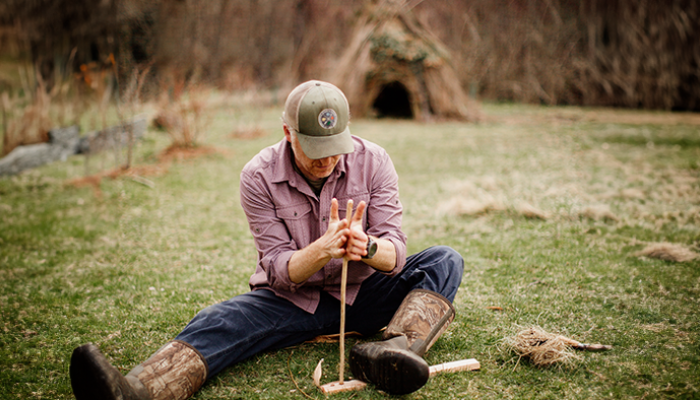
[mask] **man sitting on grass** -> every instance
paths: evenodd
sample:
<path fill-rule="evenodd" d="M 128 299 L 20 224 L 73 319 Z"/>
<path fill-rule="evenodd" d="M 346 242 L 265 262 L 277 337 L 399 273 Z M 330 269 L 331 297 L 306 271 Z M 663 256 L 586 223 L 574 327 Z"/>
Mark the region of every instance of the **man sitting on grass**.
<path fill-rule="evenodd" d="M 308 81 L 296 87 L 287 98 L 283 119 L 284 140 L 259 152 L 242 170 L 240 184 L 241 200 L 258 252 L 257 268 L 250 280 L 252 291 L 204 309 L 196 315 L 178 336 L 125 376 L 112 366 L 92 343 L 74 349 L 70 367 L 71 384 L 77 400 L 112 399 L 186 399 L 193 395 L 207 380 L 228 367 L 263 351 L 285 348 L 322 335 L 337 333 L 340 322 L 339 307 L 342 258 L 348 258 L 346 328 L 369 336 L 388 324 L 382 341 L 359 344 L 350 349 L 350 366 L 355 378 L 374 383 L 377 388 L 393 394 L 410 393 L 422 387 L 428 379 L 428 364 L 421 358 L 454 318 L 453 301 L 461 281 L 464 260 L 450 247 L 436 246 L 406 258 L 406 238 L 401 229 L 402 207 L 399 199 L 397 174 L 387 153 L 378 145 L 351 135 L 348 126 L 349 108 L 345 95 L 336 87 L 323 81 Z M 355 217 L 351 218 L 352 210 L 342 210 L 349 199 L 358 204 Z"/>

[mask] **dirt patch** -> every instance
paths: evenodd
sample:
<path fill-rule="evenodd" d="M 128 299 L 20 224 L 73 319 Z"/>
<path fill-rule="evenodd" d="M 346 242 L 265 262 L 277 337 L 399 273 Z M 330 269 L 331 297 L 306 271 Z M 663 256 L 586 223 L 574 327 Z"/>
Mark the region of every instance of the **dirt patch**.
<path fill-rule="evenodd" d="M 166 173 L 168 168 L 168 164 L 153 165 L 139 166 L 128 168 L 117 168 L 88 176 L 67 181 L 66 184 L 77 188 L 84 187 L 91 187 L 96 198 L 103 198 L 100 184 L 104 178 L 115 179 L 122 177 L 130 178 L 136 182 L 152 187 L 152 183 L 144 178 L 146 176 L 160 176 Z"/>
<path fill-rule="evenodd" d="M 263 128 L 252 126 L 254 127 L 248 127 L 238 128 L 228 135 L 229 138 L 234 139 L 241 139 L 248 140 L 255 139 L 267 136 L 268 133 Z"/>
<path fill-rule="evenodd" d="M 170 146 L 163 151 L 158 157 L 159 161 L 162 163 L 168 163 L 174 161 L 184 161 L 212 154 L 226 154 L 224 150 L 206 146 L 190 147 L 184 147 Z"/>
<path fill-rule="evenodd" d="M 101 190 L 101 182 L 104 178 L 115 179 L 124 177 L 146 186 L 153 187 L 153 183 L 144 177 L 151 176 L 162 176 L 167 172 L 171 163 L 175 161 L 180 162 L 211 154 L 226 154 L 225 150 L 208 147 L 201 147 L 185 148 L 172 146 L 167 148 L 159 155 L 157 164 L 138 166 L 133 166 L 129 168 L 118 168 L 102 172 L 88 176 L 74 179 L 67 181 L 66 184 L 78 188 L 87 186 L 92 188 L 95 197 L 102 198 L 103 194 Z"/>

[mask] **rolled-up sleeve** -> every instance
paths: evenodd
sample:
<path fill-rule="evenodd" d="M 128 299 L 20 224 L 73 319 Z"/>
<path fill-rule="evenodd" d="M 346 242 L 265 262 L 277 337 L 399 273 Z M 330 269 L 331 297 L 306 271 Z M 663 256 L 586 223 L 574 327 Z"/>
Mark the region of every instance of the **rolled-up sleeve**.
<path fill-rule="evenodd" d="M 398 175 L 390 158 L 386 152 L 382 151 L 382 156 L 373 172 L 374 176 L 371 180 L 371 199 L 369 203 L 367 214 L 367 234 L 372 236 L 391 241 L 394 245 L 396 253 L 396 266 L 390 271 L 381 273 L 391 276 L 398 274 L 403 268 L 405 264 L 407 248 L 406 243 L 407 239 L 401 228 L 402 218 L 402 205 L 399 198 Z"/>
<path fill-rule="evenodd" d="M 270 193 L 259 174 L 251 174 L 245 170 L 241 173 L 240 188 L 241 205 L 248 219 L 250 230 L 253 236 L 258 252 L 258 262 L 255 275 L 251 279 L 251 285 L 260 284 L 265 281 L 254 282 L 261 279 L 260 270 L 264 271 L 264 278 L 269 286 L 275 289 L 288 291 L 294 293 L 300 285 L 293 282 L 289 279 L 288 264 L 293 253 L 298 250 L 298 246 L 289 233 L 283 220 L 277 216 L 276 209 Z"/>

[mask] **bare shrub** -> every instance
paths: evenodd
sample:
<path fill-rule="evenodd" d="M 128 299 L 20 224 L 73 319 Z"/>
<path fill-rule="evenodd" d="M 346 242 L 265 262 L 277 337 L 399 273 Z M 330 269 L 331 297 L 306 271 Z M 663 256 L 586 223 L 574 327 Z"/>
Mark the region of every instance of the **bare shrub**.
<path fill-rule="evenodd" d="M 97 106 L 97 113 L 90 113 L 91 117 L 90 124 L 93 129 L 106 128 L 108 124 L 107 121 L 107 111 L 115 91 L 115 83 L 114 59 L 112 55 L 108 60 L 109 64 L 105 65 L 94 62 L 79 65 L 80 72 L 76 74 L 78 80 L 76 89 L 79 95 L 86 99 L 85 106 L 89 107 L 94 104 Z"/>
<path fill-rule="evenodd" d="M 150 71 L 151 66 L 149 65 L 141 69 L 138 66 L 133 69 L 125 88 L 121 96 L 119 96 L 119 102 L 117 108 L 122 125 L 127 120 L 131 120 L 141 108 L 141 98 L 143 87 L 146 81 L 146 77 Z M 124 168 L 130 168 L 133 161 L 134 133 L 131 127 L 128 132 L 127 157 Z"/>
<path fill-rule="evenodd" d="M 22 101 L 18 98 L 9 99 L 11 98 L 4 92 L 2 99 L 3 114 L 6 114 L 8 110 L 15 115 L 6 126 L 3 138 L 3 147 L 2 156 L 9 154 L 12 150 L 18 146 L 46 142 L 49 140 L 48 133 L 53 126 L 53 121 L 50 115 L 50 109 L 52 101 L 52 95 L 48 93 L 43 81 L 40 77 L 33 97 L 27 105 L 22 108 L 18 104 Z"/>
<path fill-rule="evenodd" d="M 193 148 L 199 145 L 206 128 L 211 120 L 208 114 L 208 102 L 209 90 L 204 85 L 197 83 L 194 79 L 189 82 L 181 74 L 173 73 L 167 83 L 162 86 L 158 106 L 158 111 L 154 120 L 155 126 L 162 127 L 170 135 L 172 142 L 171 147 L 188 148 Z"/>
<path fill-rule="evenodd" d="M 700 110 L 700 78 L 698 71 L 700 23 L 700 3 L 685 0 L 669 3 L 657 0 L 644 2 L 595 0 L 575 2 L 562 2 L 550 0 L 475 0 L 467 2 L 424 2 L 417 7 L 419 13 L 456 54 L 461 68 L 460 81 L 487 98 L 551 104 L 573 104 L 671 109 L 675 108 Z"/>

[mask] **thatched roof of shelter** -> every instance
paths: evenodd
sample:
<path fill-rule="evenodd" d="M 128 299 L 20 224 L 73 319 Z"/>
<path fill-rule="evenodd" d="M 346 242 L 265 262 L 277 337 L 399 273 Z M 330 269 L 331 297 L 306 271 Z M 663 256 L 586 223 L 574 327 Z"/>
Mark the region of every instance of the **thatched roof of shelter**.
<path fill-rule="evenodd" d="M 360 16 L 349 45 L 339 61 L 331 80 L 344 91 L 348 99 L 353 116 L 361 117 L 370 115 L 404 117 L 427 121 L 437 119 L 477 120 L 479 112 L 476 103 L 465 94 L 452 64 L 450 54 L 442 43 L 426 29 L 402 1 L 384 1 L 372 5 Z"/>

